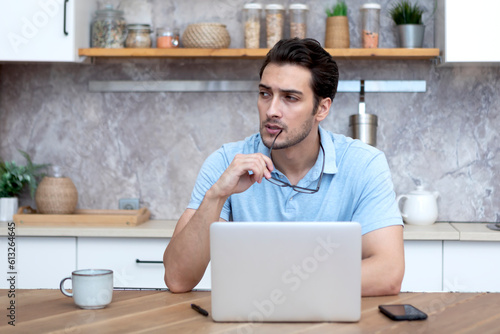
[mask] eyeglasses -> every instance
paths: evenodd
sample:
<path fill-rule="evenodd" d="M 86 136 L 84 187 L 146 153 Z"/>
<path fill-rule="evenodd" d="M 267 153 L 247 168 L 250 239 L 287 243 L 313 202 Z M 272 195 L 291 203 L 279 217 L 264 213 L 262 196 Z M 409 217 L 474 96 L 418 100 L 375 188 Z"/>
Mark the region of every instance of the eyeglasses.
<path fill-rule="evenodd" d="M 312 194 L 318 192 L 320 188 L 321 183 L 324 170 L 325 162 L 325 151 L 320 141 L 320 147 L 322 151 L 323 155 L 323 157 L 322 168 L 320 176 L 316 189 L 310 189 L 292 185 L 289 183 L 272 177 L 269 179 L 265 179 L 275 185 L 282 187 L 290 187 L 297 192 L 307 194 Z M 281 132 L 275 137 L 275 138 L 271 146 L 269 154 L 272 161 L 272 155 L 271 155 L 273 147 L 277 137 L 278 137 Z"/>

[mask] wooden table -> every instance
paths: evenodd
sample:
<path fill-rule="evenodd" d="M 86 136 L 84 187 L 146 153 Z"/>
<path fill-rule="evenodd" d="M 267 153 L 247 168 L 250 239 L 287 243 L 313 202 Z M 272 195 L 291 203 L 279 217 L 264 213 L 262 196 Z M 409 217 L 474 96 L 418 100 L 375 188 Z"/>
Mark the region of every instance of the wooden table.
<path fill-rule="evenodd" d="M 397 296 L 363 298 L 361 322 L 355 323 L 216 323 L 209 317 L 204 317 L 190 308 L 190 303 L 196 303 L 210 312 L 210 292 L 198 291 L 182 294 L 173 294 L 167 291 L 114 291 L 112 304 L 102 310 L 83 310 L 76 307 L 71 298 L 63 296 L 59 290 L 17 290 L 14 298 L 8 298 L 8 290 L 0 290 L 0 304 L 1 314 L 0 333 L 184 333 L 337 333 L 498 333 L 500 329 L 500 294 L 486 293 L 403 293 Z M 423 321 L 405 321 L 399 322 L 390 320 L 378 311 L 378 304 L 407 303 L 412 304 L 428 314 L 428 319 Z M 10 327 L 7 308 L 13 299 L 15 303 L 15 327 Z"/>

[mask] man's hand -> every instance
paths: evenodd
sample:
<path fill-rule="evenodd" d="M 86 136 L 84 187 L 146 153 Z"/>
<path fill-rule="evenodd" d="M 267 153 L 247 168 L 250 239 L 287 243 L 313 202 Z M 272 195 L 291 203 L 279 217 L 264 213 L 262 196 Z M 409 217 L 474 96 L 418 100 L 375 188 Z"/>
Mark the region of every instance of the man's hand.
<path fill-rule="evenodd" d="M 263 178 L 269 179 L 274 168 L 271 159 L 261 153 L 256 153 L 254 154 L 237 154 L 229 166 L 221 176 L 217 182 L 213 185 L 213 189 L 218 196 L 223 197 L 227 197 L 235 193 L 240 193 L 246 191 L 254 182 L 261 183 Z"/>

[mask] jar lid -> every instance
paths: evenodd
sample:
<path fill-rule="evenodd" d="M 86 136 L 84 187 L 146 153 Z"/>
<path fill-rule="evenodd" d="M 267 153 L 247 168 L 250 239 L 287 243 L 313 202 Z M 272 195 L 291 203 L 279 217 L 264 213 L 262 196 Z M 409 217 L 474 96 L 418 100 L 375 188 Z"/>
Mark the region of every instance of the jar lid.
<path fill-rule="evenodd" d="M 256 3 L 247 3 L 249 4 L 245 4 L 243 8 L 246 9 L 261 9 L 263 8 L 262 4 Z"/>
<path fill-rule="evenodd" d="M 115 10 L 111 4 L 108 4 L 104 6 L 104 9 L 98 10 L 96 10 L 96 15 L 99 15 L 114 16 L 116 15 L 123 16 L 124 12 L 120 10 Z"/>
<path fill-rule="evenodd" d="M 292 10 L 309 10 L 308 6 L 306 4 L 302 4 L 297 3 L 293 4 L 290 4 L 289 9 Z"/>
<path fill-rule="evenodd" d="M 177 28 L 161 27 L 163 28 L 157 28 L 157 35 L 160 36 L 171 36 L 178 35 L 179 33 L 179 29 Z"/>
<path fill-rule="evenodd" d="M 367 3 L 363 5 L 362 4 L 361 9 L 376 9 L 380 10 L 381 8 L 380 4 L 374 3 Z"/>
<path fill-rule="evenodd" d="M 128 24 L 127 27 L 128 30 L 146 30 L 151 31 L 151 26 L 148 24 Z"/>
<path fill-rule="evenodd" d="M 279 4 L 269 4 L 265 6 L 265 9 L 268 10 L 283 10 L 286 8 L 283 5 Z"/>

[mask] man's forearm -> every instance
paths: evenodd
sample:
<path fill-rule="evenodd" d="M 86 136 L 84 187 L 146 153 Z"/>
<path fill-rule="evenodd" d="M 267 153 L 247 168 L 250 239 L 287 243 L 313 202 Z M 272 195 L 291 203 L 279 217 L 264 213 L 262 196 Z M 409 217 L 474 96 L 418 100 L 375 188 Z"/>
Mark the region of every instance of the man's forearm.
<path fill-rule="evenodd" d="M 201 279 L 210 260 L 209 231 L 211 223 L 219 220 L 220 214 L 223 206 L 227 198 L 222 198 L 215 195 L 209 190 L 206 195 L 200 206 L 191 217 L 181 217 L 178 223 L 183 225 L 177 227 L 172 238 L 164 253 L 165 281 L 166 284 L 172 292 L 183 292 L 190 291 Z"/>
<path fill-rule="evenodd" d="M 362 296 L 372 296 L 395 295 L 400 292 L 402 276 L 404 269 L 397 265 L 382 265 L 378 263 L 376 258 L 369 258 L 362 261 Z"/>

